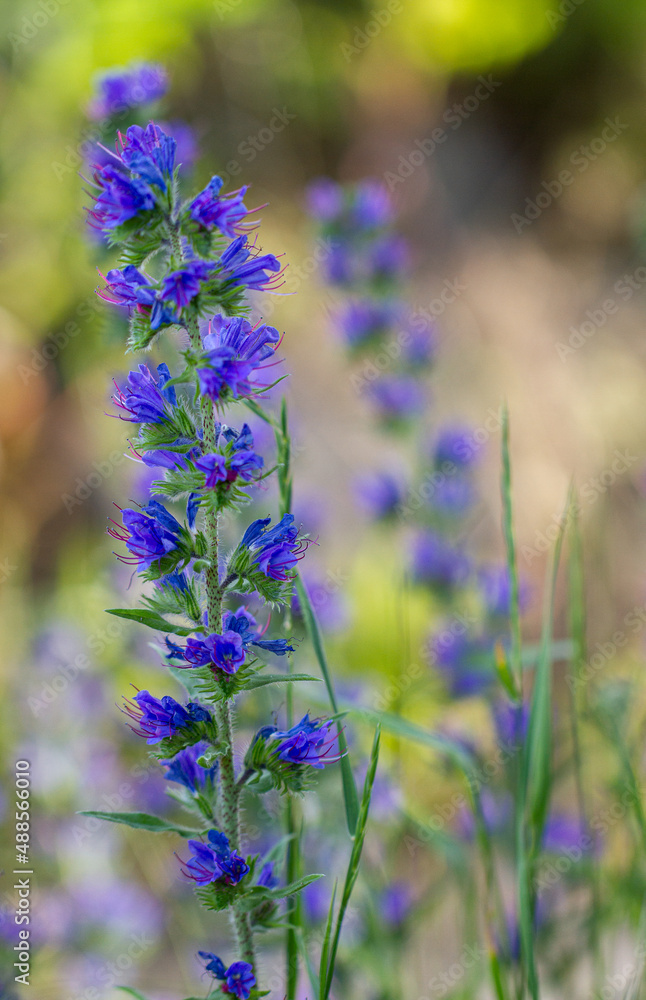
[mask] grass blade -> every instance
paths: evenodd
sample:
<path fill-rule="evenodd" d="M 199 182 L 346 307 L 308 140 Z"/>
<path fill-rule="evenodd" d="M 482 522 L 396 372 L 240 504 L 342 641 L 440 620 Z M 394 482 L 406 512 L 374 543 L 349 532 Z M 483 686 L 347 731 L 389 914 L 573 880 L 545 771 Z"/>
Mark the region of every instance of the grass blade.
<path fill-rule="evenodd" d="M 511 669 L 517 680 L 519 694 L 522 699 L 522 673 L 521 656 L 522 644 L 520 616 L 518 571 L 513 526 L 513 512 L 511 488 L 511 471 L 508 410 L 506 405 L 503 410 L 502 435 L 502 479 L 501 486 L 503 510 L 503 532 L 505 541 L 508 571 L 510 583 L 510 618 L 511 640 Z"/>
<path fill-rule="evenodd" d="M 321 982 L 325 984 L 321 991 L 320 1000 L 327 1000 L 332 984 L 339 941 L 344 918 L 358 875 L 361 856 L 366 833 L 372 791 L 378 763 L 380 740 L 380 726 L 376 727 L 368 770 L 366 775 L 354 839 L 333 937 L 325 953 L 326 964 L 323 966 L 323 954 L 321 960 Z"/>
<path fill-rule="evenodd" d="M 338 706 L 317 620 L 305 587 L 300 577 L 297 577 L 296 586 L 301 609 L 307 630 L 325 683 L 329 701 L 334 713 L 339 711 Z M 357 790 L 349 760 L 347 743 L 342 726 L 338 722 L 337 727 L 339 750 L 343 755 L 340 762 L 347 827 L 352 837 L 356 833 L 359 811 L 359 806 Z"/>

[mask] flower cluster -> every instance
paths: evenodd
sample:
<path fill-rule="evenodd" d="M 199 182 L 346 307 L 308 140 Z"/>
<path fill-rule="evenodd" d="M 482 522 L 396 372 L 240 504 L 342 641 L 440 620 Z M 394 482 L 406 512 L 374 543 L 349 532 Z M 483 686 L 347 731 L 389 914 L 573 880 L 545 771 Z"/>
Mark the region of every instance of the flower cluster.
<path fill-rule="evenodd" d="M 274 327 L 244 319 L 246 290 L 273 289 L 280 280 L 281 266 L 276 255 L 262 253 L 246 234 L 249 212 L 243 201 L 247 188 L 225 194 L 218 176 L 193 198 L 181 199 L 175 140 L 153 121 L 144 127 L 134 125 L 119 135 L 115 153 L 97 165 L 93 175 L 94 201 L 89 213 L 93 225 L 124 253 L 107 274 L 98 295 L 130 317 L 130 349 L 151 347 L 167 327 L 176 327 L 183 363 L 174 373 L 163 360 L 154 368 L 142 362 L 114 386 L 115 415 L 136 429 L 129 443 L 132 456 L 157 472 L 146 503 L 122 509 L 120 521 L 111 518 L 108 533 L 121 544 L 118 558 L 139 573 L 145 584 L 141 608 L 111 611 L 166 635 L 166 662 L 175 679 L 185 680 L 187 701 L 140 691 L 123 705 L 133 731 L 148 741 L 175 798 L 191 815 L 189 856 L 181 862 L 181 873 L 195 885 L 199 900 L 211 910 L 231 909 L 240 959 L 227 967 L 211 952 L 201 953 L 225 994 L 247 999 L 263 995 L 256 987 L 254 935 L 282 899 L 291 896 L 307 879 L 285 885 L 276 875 L 271 861 L 255 876 L 259 856 L 243 856 L 240 834 L 240 797 L 244 789 L 260 794 L 266 772 L 278 775 L 276 783 L 286 794 L 303 789 L 307 776 L 340 759 L 332 721 L 304 719 L 283 731 L 265 726 L 238 775 L 233 741 L 235 700 L 245 689 L 291 679 L 262 672 L 267 661 L 296 652 L 289 636 L 266 636 L 267 629 L 239 598 L 251 594 L 254 605 L 289 608 L 298 564 L 309 544 L 290 513 L 253 519 L 226 558 L 220 545 L 220 516 L 225 510 L 237 512 L 252 500 L 251 491 L 268 472 L 248 422 L 225 423 L 228 408 L 245 402 L 285 437 L 287 425 L 263 410 L 264 370 L 281 363 L 275 356 L 282 337 Z M 187 833 L 187 828 L 136 812 L 132 824 Z M 113 103 L 133 85 L 123 78 L 105 84 L 105 101 Z"/>
<path fill-rule="evenodd" d="M 133 109 L 141 105 L 153 104 L 165 96 L 169 83 L 168 76 L 163 66 L 153 63 L 135 63 L 127 67 L 111 69 L 98 75 L 95 84 L 95 94 L 89 109 L 90 117 L 99 119 L 113 116 Z"/>
<path fill-rule="evenodd" d="M 400 298 L 398 287 L 409 267 L 410 257 L 406 243 L 392 228 L 395 212 L 389 193 L 381 182 L 366 180 L 347 190 L 327 179 L 320 179 L 309 186 L 308 208 L 333 248 L 326 260 L 327 279 L 343 295 L 336 311 L 336 324 L 342 340 L 356 358 L 362 361 L 360 370 L 351 377 L 355 390 L 369 400 L 380 419 L 387 425 L 397 427 L 422 414 L 428 402 L 423 376 L 435 357 L 436 328 L 417 316 L 409 320 L 405 302 Z"/>

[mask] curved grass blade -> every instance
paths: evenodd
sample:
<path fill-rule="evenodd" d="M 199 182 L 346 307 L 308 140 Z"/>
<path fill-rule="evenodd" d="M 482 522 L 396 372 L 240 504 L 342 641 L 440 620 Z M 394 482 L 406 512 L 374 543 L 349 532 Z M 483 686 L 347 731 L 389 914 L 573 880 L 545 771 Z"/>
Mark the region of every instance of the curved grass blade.
<path fill-rule="evenodd" d="M 300 577 L 296 578 L 296 587 L 303 616 L 307 629 L 326 687 L 330 704 L 334 713 L 338 713 L 338 706 L 317 620 L 305 587 Z M 340 762 L 347 827 L 352 837 L 356 834 L 359 812 L 359 806 L 357 790 L 349 760 L 347 743 L 342 726 L 337 722 L 337 729 L 339 750 L 342 755 Z"/>

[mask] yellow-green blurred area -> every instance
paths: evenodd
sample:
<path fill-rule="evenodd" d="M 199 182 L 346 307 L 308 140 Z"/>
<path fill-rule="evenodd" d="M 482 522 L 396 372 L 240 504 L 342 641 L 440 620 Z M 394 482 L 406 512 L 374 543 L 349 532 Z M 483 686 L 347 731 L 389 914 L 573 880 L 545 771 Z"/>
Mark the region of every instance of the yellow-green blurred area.
<path fill-rule="evenodd" d="M 317 522 L 316 566 L 344 607 L 344 624 L 330 634 L 330 661 L 343 691 L 364 683 L 383 708 L 402 709 L 419 725 L 491 736 L 488 714 L 479 702 L 448 706 L 437 677 L 410 673 L 439 608 L 424 594 L 404 585 L 401 535 L 367 526 L 353 502 L 355 474 L 410 458 L 399 439 L 380 433 L 351 380 L 352 368 L 334 333 L 303 194 L 309 181 L 324 174 L 343 182 L 373 177 L 388 183 L 414 257 L 408 280 L 411 311 L 431 310 L 441 333 L 427 429 L 451 419 L 483 429 L 487 455 L 478 472 L 481 498 L 468 543 L 482 559 L 504 559 L 499 492 L 500 404 L 509 403 L 519 568 L 534 595 L 523 626 L 529 643 L 538 641 L 545 566 L 571 480 L 580 488 L 590 643 L 607 641 L 644 600 L 646 413 L 644 190 L 646 151 L 646 6 L 637 0 L 377 0 L 373 5 L 352 0 L 29 0 L 0 6 L 1 161 L 0 166 L 0 570 L 2 641 L 0 740 L 7 774 L 6 829 L 10 832 L 13 761 L 33 753 L 41 923 L 33 986 L 40 1000 L 98 1000 L 117 982 L 135 982 L 157 1000 L 191 994 L 201 972 L 183 948 L 216 950 L 211 915 L 198 915 L 174 868 L 175 841 L 129 831 L 88 832 L 73 815 L 80 808 L 137 808 L 136 795 L 155 780 L 136 770 L 145 754 L 126 734 L 113 704 L 134 683 L 162 695 L 158 658 L 133 626 L 107 624 L 103 609 L 135 601 L 127 572 L 116 570 L 105 525 L 114 501 L 126 506 L 132 482 L 124 424 L 107 418 L 110 379 L 128 370 L 118 325 L 96 298 L 98 250 L 87 239 L 82 149 L 93 134 L 86 113 L 95 72 L 135 60 L 160 60 L 173 82 L 164 114 L 192 125 L 201 145 L 196 190 L 216 171 L 230 175 L 230 188 L 249 183 L 248 203 L 261 205 L 263 249 L 284 255 L 290 294 L 263 300 L 264 316 L 284 332 L 295 443 L 295 495 L 299 512 Z M 422 817 L 454 789 L 430 754 L 388 738 L 384 760 L 403 782 L 406 811 Z M 431 956 L 422 938 L 408 947 L 407 984 L 420 990 L 431 974 Z M 640 670 L 642 638 L 638 630 L 608 667 L 608 674 L 632 677 Z M 115 871 L 122 885 L 143 885 L 155 903 L 119 896 L 126 917 L 107 920 Z M 93 887 L 106 902 L 87 917 L 88 937 L 78 944 L 70 916 Z M 397 844 L 389 866 L 371 858 L 384 880 L 421 865 L 420 855 Z M 133 958 L 128 909 L 147 914 L 144 949 Z M 421 867 L 423 884 L 449 863 L 441 853 Z M 614 765 L 591 743 L 597 773 L 612 778 Z M 555 637 L 567 638 L 567 617 L 559 588 Z M 81 655 L 83 665 L 53 689 L 62 667 Z M 437 949 L 452 948 L 451 922 L 437 932 Z M 621 829 L 610 836 L 612 861 L 621 856 Z M 305 812 L 316 830 L 321 808 L 308 799 Z M 329 773 L 323 791 L 338 798 L 337 776 Z M 359 728 L 356 749 L 364 753 L 370 733 Z M 1 901 L 12 897 L 5 878 Z"/>

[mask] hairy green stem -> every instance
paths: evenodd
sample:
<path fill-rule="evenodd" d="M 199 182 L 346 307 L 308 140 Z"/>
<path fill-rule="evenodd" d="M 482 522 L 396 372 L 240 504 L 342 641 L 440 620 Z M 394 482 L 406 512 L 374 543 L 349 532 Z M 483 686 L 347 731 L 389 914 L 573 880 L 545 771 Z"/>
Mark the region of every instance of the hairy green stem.
<path fill-rule="evenodd" d="M 232 849 L 241 852 L 239 789 L 236 784 L 233 750 L 232 706 L 229 700 L 220 700 L 214 706 L 219 738 L 226 750 L 219 760 L 219 812 L 223 831 L 228 838 Z M 222 623 L 223 588 L 219 579 L 219 518 L 215 509 L 207 501 L 205 520 L 208 565 L 205 572 L 208 624 L 209 633 L 220 632 Z M 255 967 L 255 958 L 252 927 L 249 914 L 239 909 L 234 903 L 232 908 L 234 924 L 241 958 Z M 203 451 L 211 454 L 216 448 L 215 417 L 213 404 L 207 397 L 202 397 L 200 403 L 203 437 Z M 197 319 L 192 317 L 187 324 L 192 349 L 196 352 L 201 351 L 201 341 Z"/>

